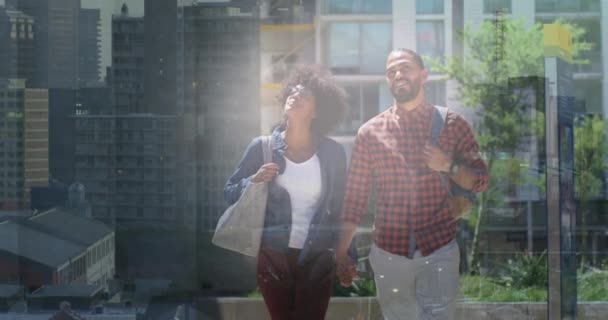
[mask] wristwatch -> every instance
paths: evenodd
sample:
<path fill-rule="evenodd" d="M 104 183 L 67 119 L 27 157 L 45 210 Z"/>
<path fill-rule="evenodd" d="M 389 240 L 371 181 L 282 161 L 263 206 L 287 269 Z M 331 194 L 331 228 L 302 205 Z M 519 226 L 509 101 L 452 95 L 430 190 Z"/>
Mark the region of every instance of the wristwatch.
<path fill-rule="evenodd" d="M 459 166 L 456 161 L 453 161 L 450 166 L 449 171 L 449 175 L 452 176 L 456 176 L 459 170 Z"/>

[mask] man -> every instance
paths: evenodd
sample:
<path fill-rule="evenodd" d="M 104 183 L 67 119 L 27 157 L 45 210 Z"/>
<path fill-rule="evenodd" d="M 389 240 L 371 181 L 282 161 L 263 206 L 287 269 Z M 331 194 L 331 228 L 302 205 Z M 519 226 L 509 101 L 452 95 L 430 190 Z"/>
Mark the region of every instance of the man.
<path fill-rule="evenodd" d="M 349 286 L 355 273 L 353 261 L 345 253 L 365 212 L 372 182 L 376 185 L 376 212 L 373 235 L 373 243 L 369 258 L 374 272 L 378 299 L 385 319 L 451 319 L 454 312 L 454 303 L 458 290 L 459 268 L 459 249 L 455 240 L 456 224 L 448 205 L 448 193 L 439 176 L 472 192 L 484 191 L 488 183 L 487 168 L 479 156 L 478 147 L 470 127 L 462 117 L 449 111 L 436 145 L 430 143 L 431 132 L 430 125 L 435 107 L 425 102 L 423 85 L 429 76 L 419 55 L 409 49 L 397 49 L 389 54 L 386 65 L 386 80 L 394 98 L 394 105 L 388 110 L 376 116 L 362 126 L 357 134 L 353 148 L 342 213 L 342 234 L 336 249 L 338 272 L 342 285 Z"/>

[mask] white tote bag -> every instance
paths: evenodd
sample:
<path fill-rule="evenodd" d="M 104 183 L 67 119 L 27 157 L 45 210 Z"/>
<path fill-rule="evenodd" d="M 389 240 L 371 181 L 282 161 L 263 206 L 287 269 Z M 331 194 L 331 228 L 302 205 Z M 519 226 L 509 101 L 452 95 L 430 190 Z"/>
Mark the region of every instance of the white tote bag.
<path fill-rule="evenodd" d="M 257 257 L 261 242 L 264 225 L 268 192 L 268 183 L 248 183 L 237 202 L 232 205 L 223 213 L 218 222 L 214 235 L 212 239 L 212 243 L 220 247 L 253 257 Z M 263 160 L 264 164 L 268 163 L 272 161 L 271 155 L 270 136 L 262 136 Z"/>

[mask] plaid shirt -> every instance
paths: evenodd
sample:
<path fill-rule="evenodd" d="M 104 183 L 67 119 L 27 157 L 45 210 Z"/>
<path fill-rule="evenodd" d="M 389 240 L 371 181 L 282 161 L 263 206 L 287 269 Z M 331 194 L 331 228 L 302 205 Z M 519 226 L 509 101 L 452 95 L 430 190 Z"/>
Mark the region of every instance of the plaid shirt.
<path fill-rule="evenodd" d="M 440 181 L 439 173 L 430 169 L 426 163 L 423 150 L 425 145 L 430 139 L 430 123 L 433 107 L 425 103 L 408 112 L 394 106 L 373 118 L 361 127 L 356 137 L 353 148 L 341 219 L 358 225 L 366 210 L 368 198 L 371 190 L 370 186 L 374 183 L 376 190 L 376 212 L 373 235 L 376 245 L 386 251 L 403 256 L 408 255 L 410 233 L 414 232 L 417 248 L 426 256 L 449 242 L 455 237 L 456 223 L 450 215 L 447 200 L 449 195 Z M 440 149 L 458 162 L 474 170 L 478 175 L 472 192 L 484 191 L 488 183 L 488 178 L 486 166 L 479 156 L 478 147 L 468 123 L 460 116 L 450 111 L 442 131 L 437 140 Z"/>

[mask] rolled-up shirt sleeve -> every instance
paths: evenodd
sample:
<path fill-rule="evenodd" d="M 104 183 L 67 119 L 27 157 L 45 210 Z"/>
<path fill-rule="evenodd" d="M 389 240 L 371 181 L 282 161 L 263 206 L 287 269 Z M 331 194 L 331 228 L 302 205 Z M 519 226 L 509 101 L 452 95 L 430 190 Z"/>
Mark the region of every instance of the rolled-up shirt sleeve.
<path fill-rule="evenodd" d="M 480 154 L 478 145 L 474 135 L 468 123 L 461 117 L 457 117 L 455 123 L 455 135 L 458 142 L 456 148 L 456 160 L 477 174 L 471 191 L 477 193 L 485 191 L 489 182 L 489 177 L 487 167 Z"/>
<path fill-rule="evenodd" d="M 351 159 L 346 182 L 344 201 L 342 207 L 341 221 L 350 222 L 358 225 L 363 215 L 366 211 L 369 196 L 372 171 L 371 158 L 368 152 L 364 131 L 360 130 L 355 139 L 352 151 Z"/>

